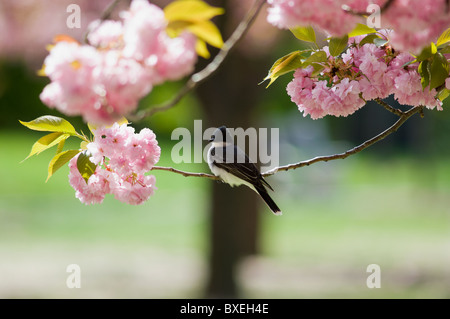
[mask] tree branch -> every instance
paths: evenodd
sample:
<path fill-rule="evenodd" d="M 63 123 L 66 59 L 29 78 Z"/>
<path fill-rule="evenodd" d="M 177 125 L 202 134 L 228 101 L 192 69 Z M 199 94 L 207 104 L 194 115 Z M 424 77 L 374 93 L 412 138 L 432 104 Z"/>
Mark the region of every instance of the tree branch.
<path fill-rule="evenodd" d="M 294 169 L 306 166 L 319 162 L 325 162 L 338 159 L 343 159 L 349 156 L 360 152 L 368 147 L 385 138 L 396 131 L 401 126 L 412 116 L 417 113 L 421 112 L 423 105 L 418 107 L 413 107 L 409 110 L 403 113 L 397 121 L 390 127 L 383 132 L 370 139 L 359 145 L 343 153 L 326 156 L 320 156 L 304 161 L 275 168 L 262 174 L 264 176 L 269 176 L 274 174 L 280 171 L 285 171 Z"/>
<path fill-rule="evenodd" d="M 173 167 L 167 167 L 155 166 L 151 169 L 154 170 L 161 170 L 168 171 L 182 175 L 185 177 L 202 177 L 209 178 L 215 180 L 220 180 L 220 178 L 214 175 L 209 174 L 205 173 L 197 173 L 187 172 L 172 168 Z"/>
<path fill-rule="evenodd" d="M 113 0 L 106 8 L 101 15 L 99 19 L 100 22 L 103 22 L 105 20 L 109 19 L 112 13 L 121 0 Z M 83 38 L 85 43 L 89 44 L 88 36 L 93 30 L 88 29 Z"/>
<path fill-rule="evenodd" d="M 265 177 L 273 175 L 281 171 L 286 171 L 310 165 L 319 162 L 326 162 L 339 159 L 344 159 L 351 155 L 358 153 L 377 142 L 382 140 L 399 129 L 410 117 L 417 113 L 421 114 L 423 111 L 423 106 L 419 106 L 417 107 L 413 107 L 406 112 L 402 112 L 398 120 L 394 124 L 384 131 L 361 144 L 343 153 L 325 156 L 320 156 L 300 162 L 274 168 L 261 174 Z M 168 171 L 182 175 L 186 177 L 203 177 L 215 180 L 220 180 L 220 178 L 211 174 L 201 173 L 195 173 L 178 170 L 170 167 L 162 167 L 156 166 L 151 170 L 163 170 Z M 390 108 L 393 108 L 389 105 Z"/>
<path fill-rule="evenodd" d="M 255 0 L 255 1 L 251 8 L 244 19 L 238 26 L 228 40 L 224 44 L 217 55 L 214 58 L 204 69 L 192 75 L 182 89 L 170 100 L 160 105 L 151 107 L 151 108 L 138 112 L 137 114 L 128 116 L 128 118 L 134 121 L 139 121 L 151 116 L 158 112 L 166 111 L 177 105 L 180 100 L 186 95 L 214 73 L 221 65 L 229 53 L 234 47 L 244 36 L 255 19 L 265 2 L 265 0 Z"/>
<path fill-rule="evenodd" d="M 403 114 L 404 116 L 404 112 L 400 110 L 393 107 L 384 101 L 380 98 L 375 98 L 375 101 L 382 106 L 387 110 L 396 115 L 400 116 L 400 118 Z"/>

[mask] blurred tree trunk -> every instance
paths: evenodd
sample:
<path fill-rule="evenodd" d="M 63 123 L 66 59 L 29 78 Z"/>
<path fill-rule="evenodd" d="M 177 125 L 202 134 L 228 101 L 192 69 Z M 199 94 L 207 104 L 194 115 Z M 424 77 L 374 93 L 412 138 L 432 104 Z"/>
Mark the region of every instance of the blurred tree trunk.
<path fill-rule="evenodd" d="M 257 253 L 258 249 L 258 241 L 259 219 L 256 205 L 258 198 L 254 192 L 243 186 L 233 188 L 221 182 L 213 182 L 210 222 L 210 271 L 206 293 L 208 297 L 238 297 L 238 289 L 235 276 L 237 263 L 242 256 Z M 232 56 L 229 60 L 211 81 L 206 82 L 199 87 L 197 92 L 206 115 L 206 127 L 218 127 L 222 125 L 234 128 L 238 127 L 247 128 L 255 125 L 251 115 L 255 105 L 257 96 L 255 93 L 256 81 L 248 76 L 240 76 L 236 70 L 240 70 L 244 73 L 251 76 L 252 72 L 247 72 L 245 64 L 239 56 Z"/>
<path fill-rule="evenodd" d="M 236 276 L 237 264 L 243 256 L 257 253 L 259 240 L 259 218 L 257 208 L 259 199 L 253 191 L 243 186 L 232 188 L 228 185 L 220 182 L 213 182 L 212 189 L 210 223 L 209 275 L 205 293 L 206 297 L 219 298 L 228 298 L 239 297 L 239 287 Z M 234 128 L 241 127 L 245 129 L 249 127 L 256 127 L 255 108 L 258 103 L 258 93 L 262 89 L 257 85 L 262 79 L 261 60 L 250 58 L 234 51 L 230 54 L 216 74 L 198 87 L 196 92 L 205 113 L 206 127 L 218 127 L 222 125 Z M 221 30 L 234 29 L 238 22 L 234 21 L 232 28 L 228 28 L 230 12 L 234 9 L 228 1 L 221 1 L 207 1 L 213 5 L 226 8 L 227 15 L 221 16 L 217 23 Z M 238 44 L 245 45 L 245 39 Z M 225 33 L 225 40 L 229 35 Z"/>

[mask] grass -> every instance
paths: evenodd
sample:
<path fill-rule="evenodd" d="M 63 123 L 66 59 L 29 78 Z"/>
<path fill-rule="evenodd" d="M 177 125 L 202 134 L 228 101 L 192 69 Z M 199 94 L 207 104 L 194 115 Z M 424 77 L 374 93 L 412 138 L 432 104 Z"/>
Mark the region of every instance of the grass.
<path fill-rule="evenodd" d="M 87 206 L 79 202 L 67 180 L 68 168 L 63 166 L 46 184 L 47 166 L 53 154 L 54 150 L 49 150 L 22 163 L 19 163 L 26 155 L 33 142 L 33 137 L 22 135 L 15 135 L 13 143 L 6 141 L 6 134 L 1 137 L 3 145 L 8 144 L 8 156 L 1 157 L 2 165 L 1 177 L 4 182 L 0 187 L 1 212 L 22 231 L 13 233 L 4 228 L 0 235 L 0 239 L 7 240 L 19 235 L 28 239 L 52 240 L 56 238 L 75 242 L 98 240 L 125 242 L 146 242 L 151 241 L 176 247 L 187 239 L 189 243 L 198 241 L 197 228 L 203 228 L 205 209 L 204 204 L 192 205 L 193 199 L 203 195 L 202 187 L 206 181 L 198 180 L 189 180 L 167 173 L 155 172 L 158 190 L 154 196 L 143 206 L 130 206 L 119 202 L 111 196 L 107 196 L 103 204 Z M 160 163 L 164 166 L 167 159 L 163 158 Z M 186 223 L 191 224 L 193 228 L 185 227 Z M 199 243 L 191 244 L 198 249 Z M 76 144 L 67 146 L 77 148 Z"/>
<path fill-rule="evenodd" d="M 450 294 L 450 198 L 450 159 L 429 160 L 424 164 L 407 157 L 380 158 L 361 154 L 343 161 L 317 164 L 291 172 L 281 172 L 269 180 L 276 190 L 274 197 L 285 215 L 275 218 L 264 208 L 262 224 L 261 254 L 243 261 L 239 274 L 246 297 L 292 298 L 448 298 Z M 76 199 L 67 179 L 68 169 L 64 167 L 45 183 L 47 165 L 53 154 L 53 149 L 19 164 L 39 135 L 0 132 L 0 142 L 3 147 L 0 164 L 0 261 L 0 296 L 5 297 L 173 297 L 199 297 L 205 276 L 207 259 L 208 186 L 211 182 L 203 179 L 187 178 L 167 172 L 156 171 L 158 191 L 145 205 L 129 207 L 108 196 L 102 205 L 85 206 Z M 84 275 L 91 283 L 76 291 L 68 290 L 64 285 L 66 265 L 74 262 L 83 264 Z M 379 264 L 382 270 L 382 289 L 368 289 L 366 284 L 368 264 Z M 170 165 L 170 146 L 165 144 L 160 165 Z M 179 168 L 194 171 L 208 171 L 205 165 L 191 164 Z"/>
<path fill-rule="evenodd" d="M 448 278 L 450 261 L 450 208 L 449 204 L 450 178 L 449 162 L 443 159 L 433 165 L 427 167 L 405 158 L 381 161 L 361 156 L 347 159 L 344 163 L 321 164 L 298 175 L 299 194 L 300 200 L 285 199 L 289 208 L 298 207 L 290 211 L 286 211 L 283 220 L 277 219 L 265 223 L 264 238 L 265 255 L 282 263 L 294 265 L 302 272 L 318 278 L 315 284 L 322 283 L 323 287 L 315 293 L 308 289 L 301 289 L 287 294 L 281 289 L 279 295 L 303 297 L 373 297 L 394 298 L 422 297 L 448 298 L 450 294 Z M 379 264 L 384 274 L 383 289 L 373 291 L 367 288 L 365 282 L 367 277 L 366 268 L 370 264 Z M 314 181 L 314 176 L 320 176 L 322 170 L 327 170 L 329 183 L 323 188 L 323 181 Z M 337 283 L 338 289 L 329 289 L 337 279 L 346 278 L 345 282 Z M 306 181 L 300 181 L 301 174 Z M 433 282 L 434 288 L 427 287 Z"/>

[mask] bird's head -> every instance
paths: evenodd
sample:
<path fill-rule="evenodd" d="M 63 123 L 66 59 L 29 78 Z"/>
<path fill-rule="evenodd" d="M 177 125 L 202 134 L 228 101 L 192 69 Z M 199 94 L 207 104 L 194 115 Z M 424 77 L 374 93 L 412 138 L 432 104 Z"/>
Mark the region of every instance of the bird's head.
<path fill-rule="evenodd" d="M 225 127 L 227 126 L 221 126 L 215 130 L 210 139 L 209 142 L 212 142 L 216 144 L 223 143 L 233 143 L 233 138 L 231 134 L 227 128 Z"/>

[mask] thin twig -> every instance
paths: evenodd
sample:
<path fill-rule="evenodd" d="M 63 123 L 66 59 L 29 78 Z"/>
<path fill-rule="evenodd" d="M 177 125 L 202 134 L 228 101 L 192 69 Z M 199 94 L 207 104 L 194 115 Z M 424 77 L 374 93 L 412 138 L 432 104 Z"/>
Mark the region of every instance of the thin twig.
<path fill-rule="evenodd" d="M 111 15 L 114 10 L 121 0 L 114 0 L 114 1 L 110 3 L 108 7 L 105 9 L 100 18 L 101 21 L 103 21 L 110 18 Z"/>
<path fill-rule="evenodd" d="M 347 5 L 342 5 L 342 10 L 343 10 L 348 13 L 357 16 L 366 16 L 370 13 L 366 12 L 363 12 L 355 11 L 350 7 Z M 380 13 L 382 13 L 385 11 L 393 4 L 394 0 L 387 0 L 384 4 L 384 5 L 380 7 Z"/>
<path fill-rule="evenodd" d="M 224 44 L 217 55 L 215 57 L 204 69 L 192 75 L 182 89 L 170 100 L 160 105 L 151 107 L 151 108 L 137 112 L 139 113 L 127 117 L 134 121 L 139 121 L 151 116 L 158 112 L 165 111 L 177 105 L 180 100 L 191 91 L 196 88 L 199 84 L 211 76 L 221 65 L 229 53 L 234 47 L 244 36 L 254 21 L 265 2 L 265 0 L 255 0 L 255 1 L 245 18 L 240 23 L 228 40 Z"/>
<path fill-rule="evenodd" d="M 262 176 L 267 177 L 275 174 L 278 172 L 291 170 L 302 167 L 311 165 L 318 162 L 327 162 L 332 160 L 343 159 L 349 156 L 360 152 L 370 146 L 382 140 L 399 129 L 410 117 L 417 113 L 423 112 L 423 106 L 419 106 L 417 107 L 413 107 L 407 111 L 402 113 L 399 118 L 394 124 L 384 131 L 361 144 L 343 153 L 325 156 L 320 156 L 300 162 L 274 168 L 266 172 L 262 173 Z M 152 170 L 161 170 L 170 171 L 174 173 L 180 174 L 186 177 L 203 177 L 215 180 L 221 180 L 218 177 L 210 174 L 202 173 L 195 173 L 178 170 L 170 167 L 158 167 L 154 166 Z"/>
<path fill-rule="evenodd" d="M 113 0 L 106 8 L 101 15 L 99 19 L 99 22 L 103 22 L 105 20 L 109 19 L 112 13 L 121 0 Z M 88 35 L 93 31 L 92 29 L 88 29 L 83 38 L 85 43 L 89 44 Z"/>
<path fill-rule="evenodd" d="M 387 110 L 394 114 L 399 116 L 401 117 L 404 113 L 404 112 L 400 110 L 393 107 L 381 99 L 379 98 L 375 98 L 375 101 L 382 106 Z"/>
<path fill-rule="evenodd" d="M 274 174 L 280 171 L 286 171 L 310 165 L 319 162 L 325 162 L 338 159 L 343 159 L 351 155 L 358 153 L 377 142 L 382 140 L 391 134 L 398 130 L 398 128 L 406 122 L 409 118 L 415 114 L 420 112 L 424 108 L 421 106 L 417 107 L 414 107 L 407 111 L 403 113 L 397 121 L 390 127 L 383 132 L 370 139 L 359 145 L 343 153 L 326 156 L 320 156 L 304 161 L 275 168 L 266 172 L 261 175 L 265 176 L 269 176 Z"/>
<path fill-rule="evenodd" d="M 172 168 L 173 167 L 167 167 L 155 166 L 151 169 L 154 170 L 161 170 L 168 171 L 182 175 L 185 177 L 200 177 L 209 178 L 215 180 L 219 180 L 219 177 L 210 174 L 202 173 L 197 173 L 187 172 Z"/>

